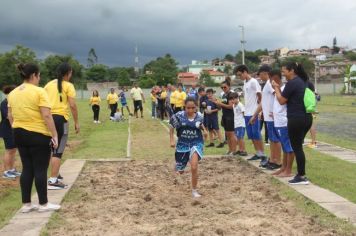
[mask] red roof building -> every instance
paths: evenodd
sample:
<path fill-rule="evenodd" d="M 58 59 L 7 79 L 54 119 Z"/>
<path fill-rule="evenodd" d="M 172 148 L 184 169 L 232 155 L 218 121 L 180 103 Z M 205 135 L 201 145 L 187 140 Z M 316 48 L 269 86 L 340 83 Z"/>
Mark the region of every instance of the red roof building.
<path fill-rule="evenodd" d="M 178 83 L 182 83 L 185 86 L 191 86 L 193 84 L 198 84 L 199 80 L 198 82 L 198 75 L 188 72 L 180 72 L 182 73 L 178 73 Z"/>

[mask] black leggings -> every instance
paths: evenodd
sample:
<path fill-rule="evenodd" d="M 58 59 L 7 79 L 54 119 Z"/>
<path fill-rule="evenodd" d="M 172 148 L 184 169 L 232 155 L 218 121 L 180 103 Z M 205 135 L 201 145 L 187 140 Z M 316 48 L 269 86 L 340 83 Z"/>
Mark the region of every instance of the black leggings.
<path fill-rule="evenodd" d="M 94 121 L 98 121 L 99 119 L 100 106 L 98 105 L 92 105 L 92 109 L 94 113 Z"/>
<path fill-rule="evenodd" d="M 47 172 L 50 159 L 51 153 L 50 143 L 51 137 L 38 133 L 25 130 L 21 128 L 14 128 L 14 138 L 18 148 L 19 154 L 21 158 L 23 168 L 22 173 L 20 179 L 20 183 L 23 203 L 31 203 L 31 192 L 34 179 L 39 201 L 40 206 L 48 202 L 47 193 Z"/>
<path fill-rule="evenodd" d="M 305 174 L 305 155 L 303 149 L 303 145 L 304 139 L 306 135 L 311 127 L 312 123 L 312 115 L 308 112 L 305 117 L 298 117 L 288 118 L 288 131 L 291 144 L 295 154 L 297 165 L 297 171 L 299 176 L 304 176 Z"/>
<path fill-rule="evenodd" d="M 118 105 L 117 103 L 113 104 L 110 104 L 110 109 L 111 111 L 110 116 L 113 117 L 114 117 L 115 112 L 116 113 Z"/>

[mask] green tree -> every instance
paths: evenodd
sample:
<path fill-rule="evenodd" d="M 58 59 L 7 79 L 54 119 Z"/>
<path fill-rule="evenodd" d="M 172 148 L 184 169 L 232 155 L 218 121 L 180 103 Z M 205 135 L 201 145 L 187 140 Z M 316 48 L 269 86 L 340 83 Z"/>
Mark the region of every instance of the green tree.
<path fill-rule="evenodd" d="M 308 75 L 312 75 L 314 72 L 314 68 L 315 68 L 314 64 L 308 57 L 304 56 L 297 56 L 295 57 L 288 57 L 281 61 L 281 65 L 282 65 L 288 62 L 296 62 L 302 65 L 304 69 Z M 273 68 L 277 67 L 274 65 L 272 65 Z"/>
<path fill-rule="evenodd" d="M 14 49 L 1 55 L 0 56 L 0 87 L 3 87 L 5 85 L 9 85 L 11 84 L 18 85 L 22 83 L 22 78 L 21 78 L 17 69 L 16 65 L 20 63 L 38 63 L 35 52 L 30 49 L 20 45 L 16 45 Z"/>
<path fill-rule="evenodd" d="M 204 84 L 206 86 L 210 87 L 214 87 L 218 85 L 216 82 L 215 84 L 215 82 L 207 71 L 202 71 L 200 74 L 199 80 L 200 84 Z"/>
<path fill-rule="evenodd" d="M 108 67 L 106 65 L 100 64 L 96 64 L 91 67 L 92 68 L 87 69 L 86 74 L 86 79 L 90 81 L 97 82 L 101 82 L 108 81 L 109 79 Z"/>
<path fill-rule="evenodd" d="M 118 82 L 120 86 L 126 86 L 131 84 L 130 81 L 129 68 L 119 67 L 116 67 L 108 69 L 108 77 L 109 81 L 116 81 Z"/>
<path fill-rule="evenodd" d="M 234 56 L 230 54 L 226 54 L 224 58 L 226 60 L 232 62 L 234 61 Z"/>
<path fill-rule="evenodd" d="M 155 84 L 156 86 L 156 84 L 155 80 L 150 76 L 152 75 L 143 75 L 139 77 L 139 86 L 142 88 L 150 88 L 154 86 Z"/>
<path fill-rule="evenodd" d="M 349 52 L 345 52 L 345 57 L 351 61 L 356 61 L 356 53 L 352 51 L 347 51 Z"/>
<path fill-rule="evenodd" d="M 57 70 L 57 69 L 60 64 L 65 62 L 71 65 L 73 72 L 71 80 L 71 82 L 75 84 L 76 88 L 79 88 L 84 89 L 85 87 L 85 83 L 83 73 L 83 67 L 78 60 L 75 59 L 72 55 L 68 54 L 69 55 L 51 55 L 44 59 L 41 63 L 41 84 L 43 85 L 49 81 L 58 77 Z"/>
<path fill-rule="evenodd" d="M 169 83 L 174 83 L 176 80 L 177 75 L 178 71 L 178 66 L 177 68 L 178 63 L 175 60 L 170 54 L 167 54 L 163 57 L 159 57 L 155 60 L 151 61 L 144 66 L 144 72 L 150 71 L 152 73 L 150 76 L 155 82 L 155 84 L 161 85 L 165 85 Z"/>
<path fill-rule="evenodd" d="M 222 71 L 226 74 L 231 75 L 233 73 L 233 69 L 231 65 L 227 65 L 224 67 L 224 71 Z"/>

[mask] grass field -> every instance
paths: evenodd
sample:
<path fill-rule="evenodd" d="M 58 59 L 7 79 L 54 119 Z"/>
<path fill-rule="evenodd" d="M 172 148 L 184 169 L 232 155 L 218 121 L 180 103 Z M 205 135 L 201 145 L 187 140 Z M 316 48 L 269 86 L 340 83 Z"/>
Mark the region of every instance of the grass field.
<path fill-rule="evenodd" d="M 81 129 L 81 133 L 76 135 L 71 125 L 70 132 L 69 146 L 64 155 L 64 160 L 68 158 L 96 159 L 109 158 L 121 158 L 126 157 L 126 148 L 128 133 L 128 122 L 116 123 L 107 120 L 109 112 L 104 105 L 100 114 L 103 124 L 92 124 L 92 112 L 86 101 L 78 101 Z M 324 96 L 318 106 L 319 113 L 318 126 L 318 140 L 328 142 L 340 146 L 355 149 L 356 133 L 344 131 L 351 128 L 356 118 L 356 107 L 351 104 L 356 102 L 356 98 L 352 97 Z M 356 203 L 356 165 L 325 155 L 321 154 L 314 150 L 306 149 L 307 157 L 307 174 L 313 183 L 330 190 Z M 133 159 L 142 160 L 172 160 L 172 169 L 174 150 L 169 147 L 168 133 L 159 121 L 151 119 L 146 109 L 144 123 L 141 118 L 132 118 L 131 123 L 132 145 L 131 153 Z M 20 195 L 18 183 L 0 180 L 0 227 L 6 223 L 21 205 Z M 289 199 L 294 200 L 304 213 L 310 215 L 316 214 L 319 220 L 329 225 L 335 219 L 313 203 L 306 204 L 304 198 L 288 188 L 284 188 L 280 191 Z M 226 149 L 209 148 L 205 150 L 205 155 L 220 155 L 226 152 Z M 246 140 L 248 153 L 253 153 L 252 145 Z M 336 221 L 337 227 L 348 228 L 340 222 Z M 55 214 L 50 223 L 55 225 L 57 214 Z M 0 143 L 0 152 L 3 152 L 3 144 Z M 331 131 L 324 128 L 329 126 L 333 127 Z M 72 201 L 70 195 L 66 201 Z M 268 154 L 268 146 L 265 150 Z M 343 121 L 341 126 L 339 120 Z"/>

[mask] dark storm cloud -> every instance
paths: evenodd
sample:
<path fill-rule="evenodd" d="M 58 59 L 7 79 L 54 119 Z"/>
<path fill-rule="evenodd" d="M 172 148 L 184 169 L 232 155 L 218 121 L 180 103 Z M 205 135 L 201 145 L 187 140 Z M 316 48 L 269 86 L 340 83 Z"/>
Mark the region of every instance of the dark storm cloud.
<path fill-rule="evenodd" d="M 227 53 L 236 53 L 239 48 L 240 33 L 238 25 L 245 25 L 246 31 L 247 49 L 253 50 L 260 48 L 274 49 L 279 47 L 302 48 L 317 47 L 323 45 L 330 45 L 333 37 L 337 36 L 340 45 L 355 46 L 355 36 L 350 32 L 356 32 L 355 18 L 356 3 L 352 0 L 344 0 L 342 5 L 334 1 L 324 0 L 284 1 L 280 0 L 262 1 L 253 0 L 247 1 L 240 1 L 228 0 L 223 1 L 151 0 L 94 1 L 46 0 L 2 0 L 0 10 L 0 52 L 8 50 L 16 44 L 22 44 L 35 50 L 40 58 L 53 53 L 71 53 L 84 64 L 90 47 L 95 48 L 100 62 L 112 65 L 133 65 L 134 57 L 134 46 L 138 45 L 142 65 L 149 60 L 168 53 L 177 58 L 180 63 L 184 64 L 188 63 L 193 59 L 209 59 L 223 56 Z"/>

